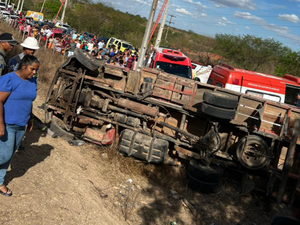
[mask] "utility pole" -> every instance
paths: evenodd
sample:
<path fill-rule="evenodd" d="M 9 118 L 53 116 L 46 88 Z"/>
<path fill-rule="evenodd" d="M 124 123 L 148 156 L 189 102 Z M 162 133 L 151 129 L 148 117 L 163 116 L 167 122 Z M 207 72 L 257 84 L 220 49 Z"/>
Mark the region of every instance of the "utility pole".
<path fill-rule="evenodd" d="M 46 0 L 44 0 L 41 8 L 40 13 L 42 13 L 44 6 Z"/>
<path fill-rule="evenodd" d="M 164 28 L 165 23 L 168 11 L 170 0 L 168 0 L 164 13 L 160 26 L 156 40 L 155 44 L 155 48 L 159 47 L 160 45 L 162 35 Z"/>
<path fill-rule="evenodd" d="M 62 13 L 61 22 L 64 22 L 65 13 L 68 0 L 65 0 L 64 3 L 64 8 Z"/>
<path fill-rule="evenodd" d="M 22 0 L 21 9 L 20 7 L 20 11 L 21 13 L 23 9 L 23 5 L 25 0 Z"/>
<path fill-rule="evenodd" d="M 21 0 L 18 0 L 18 2 L 16 12 L 18 12 L 19 11 L 20 5 Z"/>
<path fill-rule="evenodd" d="M 174 24 L 174 22 L 172 22 L 172 18 L 175 17 L 176 19 L 176 16 L 172 15 L 168 15 L 171 17 L 169 22 L 167 23 L 169 23 L 168 27 L 165 38 L 165 41 L 167 41 L 167 37 L 169 30 L 171 24 Z"/>
<path fill-rule="evenodd" d="M 149 38 L 151 28 L 153 21 L 157 6 L 158 0 L 153 0 L 147 23 L 146 28 L 143 39 L 139 55 L 137 64 L 136 71 L 139 71 L 143 64 L 146 51 L 147 46 L 147 42 Z"/>

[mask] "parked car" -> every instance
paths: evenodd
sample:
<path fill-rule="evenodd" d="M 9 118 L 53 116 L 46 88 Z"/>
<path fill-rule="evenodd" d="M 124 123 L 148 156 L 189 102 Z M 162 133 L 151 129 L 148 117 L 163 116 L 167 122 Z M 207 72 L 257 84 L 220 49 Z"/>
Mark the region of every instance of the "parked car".
<path fill-rule="evenodd" d="M 113 46 L 116 46 L 118 48 L 120 52 L 124 52 L 127 49 L 131 50 L 132 53 L 135 53 L 136 51 L 136 50 L 131 43 L 128 42 L 123 40 L 112 37 L 111 37 L 107 43 L 106 47 L 109 48 Z"/>
<path fill-rule="evenodd" d="M 193 62 L 191 63 L 192 65 L 193 79 L 195 80 L 203 83 L 207 83 L 208 80 L 211 72 L 212 71 L 212 67 L 211 65 L 205 66 L 200 64 L 196 62 Z"/>
<path fill-rule="evenodd" d="M 5 10 L 6 8 L 6 4 L 4 2 L 0 2 L 0 10 Z"/>
<path fill-rule="evenodd" d="M 67 30 L 71 27 L 67 24 L 62 22 L 56 22 L 55 25 L 55 27 L 60 28 L 66 30 Z"/>
<path fill-rule="evenodd" d="M 9 12 L 5 10 L 1 10 L 0 14 L 0 18 L 4 20 L 11 14 Z"/>
<path fill-rule="evenodd" d="M 6 22 L 10 24 L 12 21 L 13 20 L 17 19 L 19 17 L 16 15 L 10 15 L 6 17 Z"/>

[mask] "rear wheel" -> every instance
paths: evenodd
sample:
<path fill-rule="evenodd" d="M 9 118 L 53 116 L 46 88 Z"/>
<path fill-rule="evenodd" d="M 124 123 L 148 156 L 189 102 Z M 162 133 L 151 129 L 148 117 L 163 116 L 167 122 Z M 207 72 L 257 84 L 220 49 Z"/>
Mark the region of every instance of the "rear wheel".
<path fill-rule="evenodd" d="M 270 161 L 268 157 L 263 155 L 268 155 L 269 153 L 269 149 L 268 145 L 265 140 L 258 136 L 254 135 L 248 135 L 250 136 L 243 137 L 238 143 L 236 152 L 239 162 L 246 168 L 253 170 L 257 170 L 262 168 L 266 166 L 269 162 Z"/>
<path fill-rule="evenodd" d="M 219 187 L 220 187 L 224 169 L 220 166 L 212 164 L 208 165 L 205 165 L 199 160 L 192 159 L 188 168 L 187 175 L 189 182 L 189 187 L 192 189 L 197 190 L 201 192 L 208 193 L 212 193 L 216 192 Z"/>

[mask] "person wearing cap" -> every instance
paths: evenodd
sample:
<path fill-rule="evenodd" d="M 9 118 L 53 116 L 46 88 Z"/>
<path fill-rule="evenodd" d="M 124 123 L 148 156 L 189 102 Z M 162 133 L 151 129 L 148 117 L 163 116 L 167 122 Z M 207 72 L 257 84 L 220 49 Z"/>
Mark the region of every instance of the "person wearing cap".
<path fill-rule="evenodd" d="M 19 65 L 19 64 L 25 55 L 29 55 L 33 56 L 36 50 L 40 49 L 39 48 L 37 40 L 33 37 L 27 37 L 24 41 L 24 42 L 20 44 L 23 48 L 23 52 L 11 58 L 8 63 L 8 68 L 9 72 L 14 71 L 16 71 Z"/>
<path fill-rule="evenodd" d="M 5 60 L 6 54 L 7 52 L 11 52 L 14 46 L 14 45 L 18 44 L 18 43 L 10 33 L 4 33 L 0 35 L 0 76 L 7 73 L 8 70 L 7 65 Z"/>

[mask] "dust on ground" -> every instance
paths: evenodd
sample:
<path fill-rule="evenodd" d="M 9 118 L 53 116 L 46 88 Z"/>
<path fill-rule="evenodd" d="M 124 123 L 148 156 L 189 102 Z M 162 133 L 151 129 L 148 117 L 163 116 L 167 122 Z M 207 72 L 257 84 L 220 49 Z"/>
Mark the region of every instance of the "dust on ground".
<path fill-rule="evenodd" d="M 0 224 L 117 224 L 170 224 L 173 220 L 179 224 L 269 224 L 271 216 L 266 213 L 266 206 L 261 198 L 249 195 L 243 196 L 239 195 L 237 187 L 232 186 L 225 182 L 221 192 L 213 195 L 202 194 L 189 190 L 186 185 L 184 167 L 173 167 L 165 165 L 150 165 L 119 155 L 115 147 L 101 147 L 87 143 L 81 146 L 72 146 L 62 138 L 54 138 L 48 134 L 42 123 L 44 116 L 44 112 L 40 107 L 45 99 L 47 85 L 40 84 L 38 91 L 38 96 L 34 103 L 35 125 L 33 131 L 27 134 L 23 143 L 25 150 L 18 151 L 14 156 L 5 182 L 13 192 L 13 197 L 0 196 Z M 190 209 L 183 203 L 184 198 L 195 208 Z"/>
<path fill-rule="evenodd" d="M 0 224 L 16 225 L 23 224 L 87 224 L 91 225 L 140 224 L 169 224 L 175 222 L 180 225 L 188 224 L 252 224 L 269 224 L 273 216 L 272 205 L 261 196 L 251 195 L 239 195 L 238 185 L 228 178 L 223 180 L 223 187 L 218 193 L 209 195 L 194 192 L 187 188 L 187 183 L 185 179 L 185 166 L 173 167 L 166 165 L 152 165 L 143 163 L 132 158 L 126 158 L 118 153 L 115 146 L 107 147 L 101 147 L 86 143 L 81 146 L 71 146 L 64 138 L 54 138 L 48 134 L 42 122 L 44 118 L 44 112 L 40 106 L 44 103 L 49 83 L 54 74 L 55 69 L 52 64 L 53 60 L 62 61 L 62 57 L 58 57 L 50 54 L 45 50 L 39 50 L 38 55 L 43 65 L 42 71 L 44 76 L 38 86 L 38 96 L 34 103 L 34 113 L 36 117 L 33 132 L 27 133 L 23 145 L 26 149 L 17 151 L 13 158 L 5 182 L 13 192 L 13 197 L 0 196 Z M 278 209 L 285 207 L 279 204 Z"/>

